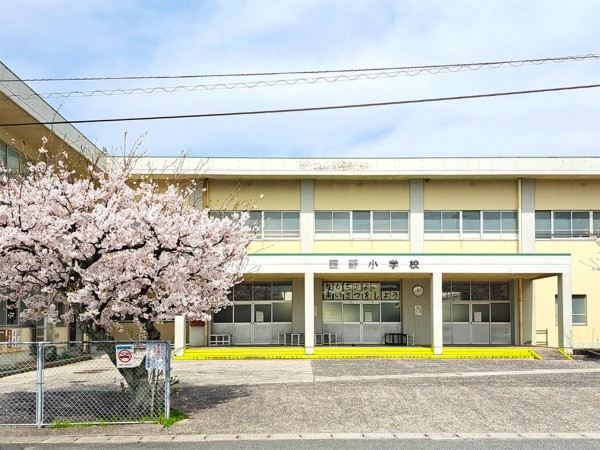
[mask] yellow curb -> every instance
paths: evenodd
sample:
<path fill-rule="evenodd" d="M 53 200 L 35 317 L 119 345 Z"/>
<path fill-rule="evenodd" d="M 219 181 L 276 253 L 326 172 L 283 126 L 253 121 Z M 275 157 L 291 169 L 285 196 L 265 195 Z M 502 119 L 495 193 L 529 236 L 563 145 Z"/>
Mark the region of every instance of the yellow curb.
<path fill-rule="evenodd" d="M 536 352 L 530 349 L 501 347 L 497 348 L 462 347 L 458 348 L 448 347 L 443 349 L 442 355 L 435 355 L 430 347 L 349 347 L 339 346 L 325 348 L 321 347 L 315 348 L 313 355 L 306 355 L 303 347 L 290 348 L 264 347 L 194 348 L 185 350 L 184 356 L 175 356 L 174 360 L 214 360 L 269 359 L 334 359 L 379 358 L 419 359 L 542 359 Z"/>
<path fill-rule="evenodd" d="M 557 348 L 558 351 L 569 360 L 573 360 L 573 358 L 569 355 L 562 349 L 561 348 Z"/>

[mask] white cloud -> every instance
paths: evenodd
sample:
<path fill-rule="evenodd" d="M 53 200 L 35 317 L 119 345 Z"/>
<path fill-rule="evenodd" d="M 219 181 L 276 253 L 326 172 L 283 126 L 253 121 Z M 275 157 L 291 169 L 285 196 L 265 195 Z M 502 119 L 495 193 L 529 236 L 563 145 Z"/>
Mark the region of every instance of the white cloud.
<path fill-rule="evenodd" d="M 223 1 L 219 2 L 61 1 L 8 0 L 3 3 L 4 37 L 0 44 L 3 61 L 21 77 L 50 76 L 173 74 L 271 71 L 454 63 L 598 53 L 600 4 L 592 1 L 577 1 L 577 8 L 567 1 L 445 1 Z M 353 110 L 245 117 L 80 125 L 80 129 L 93 141 L 108 147 L 120 146 L 125 128 L 132 137 L 149 131 L 145 144 L 151 154 L 176 154 L 189 147 L 195 155 L 329 156 L 411 156 L 454 155 L 599 154 L 600 90 Z M 60 112 L 69 119 L 186 114 L 374 102 L 595 83 L 600 62 L 596 61 L 356 82 L 171 94 L 139 95 L 66 99 Z M 107 83 L 34 85 L 37 91 L 125 87 L 133 83 Z M 214 79 L 176 81 L 175 84 L 215 83 Z M 167 82 L 146 80 L 135 85 L 150 86 Z"/>

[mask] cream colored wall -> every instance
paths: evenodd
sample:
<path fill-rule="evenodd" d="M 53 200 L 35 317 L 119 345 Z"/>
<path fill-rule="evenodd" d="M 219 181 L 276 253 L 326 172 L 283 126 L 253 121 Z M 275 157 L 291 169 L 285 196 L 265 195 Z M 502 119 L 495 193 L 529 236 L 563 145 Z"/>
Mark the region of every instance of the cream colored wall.
<path fill-rule="evenodd" d="M 372 241 L 348 240 L 346 241 L 315 241 L 314 246 L 314 252 L 317 253 L 410 253 L 410 245 L 409 241 Z"/>
<path fill-rule="evenodd" d="M 552 180 L 535 180 L 535 210 L 596 210 L 600 209 L 600 180 L 574 180 L 570 181 Z"/>
<path fill-rule="evenodd" d="M 339 210 L 409 210 L 409 181 L 360 181 L 356 180 L 340 181 L 334 181 L 316 180 L 315 185 L 315 198 L 314 207 L 316 211 Z"/>
<path fill-rule="evenodd" d="M 300 253 L 300 241 L 298 240 L 283 241 L 271 240 L 258 240 L 251 243 L 248 252 L 249 254 L 262 253 Z"/>
<path fill-rule="evenodd" d="M 600 261 L 600 247 L 590 240 L 580 241 L 575 240 L 553 241 L 536 241 L 536 249 L 538 253 L 572 253 L 572 294 L 577 295 L 587 295 L 586 305 L 587 326 L 573 326 L 573 337 L 574 347 L 600 347 L 600 289 L 600 273 L 585 265 L 592 260 Z M 555 296 L 557 292 L 557 278 L 553 278 L 538 280 L 534 283 L 536 306 L 536 329 L 549 329 L 549 345 L 557 346 L 558 341 L 558 329 L 555 316 Z"/>
<path fill-rule="evenodd" d="M 446 241 L 440 240 L 438 241 L 424 241 L 424 247 L 425 253 L 518 253 L 518 241 L 487 241 L 483 240 L 463 241 Z"/>
<path fill-rule="evenodd" d="M 497 180 L 493 181 L 479 180 L 453 181 L 449 180 L 432 180 L 424 184 L 424 210 L 518 210 L 518 186 L 516 180 Z"/>
<path fill-rule="evenodd" d="M 266 181 L 230 180 L 210 180 L 208 182 L 208 203 L 211 208 L 228 210 L 235 209 L 249 209 L 255 205 L 257 210 L 281 210 L 300 211 L 300 180 L 270 180 Z"/>

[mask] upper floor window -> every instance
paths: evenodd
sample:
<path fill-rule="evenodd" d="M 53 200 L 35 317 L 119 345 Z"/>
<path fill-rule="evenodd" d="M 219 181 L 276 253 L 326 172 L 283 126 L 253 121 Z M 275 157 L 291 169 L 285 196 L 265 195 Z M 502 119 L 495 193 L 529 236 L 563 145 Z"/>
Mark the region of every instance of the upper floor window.
<path fill-rule="evenodd" d="M 22 155 L 18 151 L 1 141 L 0 142 L 0 165 L 6 168 L 12 173 L 18 173 L 22 169 L 24 165 Z"/>
<path fill-rule="evenodd" d="M 250 211 L 249 216 L 248 225 L 255 230 L 257 239 L 290 239 L 299 238 L 300 233 L 299 216 L 299 211 Z M 211 215 L 217 217 L 229 216 L 235 213 L 241 213 L 238 211 L 210 211 Z"/>
<path fill-rule="evenodd" d="M 392 238 L 399 239 L 408 239 L 409 221 L 407 211 L 317 211 L 315 214 L 315 231 L 317 239 L 388 239 Z"/>
<path fill-rule="evenodd" d="M 536 238 L 540 239 L 565 238 L 584 238 L 600 233 L 600 211 L 542 211 L 535 211 Z"/>
<path fill-rule="evenodd" d="M 464 211 L 428 211 L 424 212 L 425 232 L 428 238 L 471 239 L 516 239 L 518 230 L 517 219 L 517 211 L 492 211 L 466 210 Z"/>

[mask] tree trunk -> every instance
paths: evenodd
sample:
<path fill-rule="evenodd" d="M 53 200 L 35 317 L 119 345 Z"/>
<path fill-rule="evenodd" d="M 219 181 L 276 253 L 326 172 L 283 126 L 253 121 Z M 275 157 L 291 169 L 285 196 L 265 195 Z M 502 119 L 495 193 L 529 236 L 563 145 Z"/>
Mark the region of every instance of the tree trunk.
<path fill-rule="evenodd" d="M 129 400 L 123 403 L 127 405 L 127 419 L 134 420 L 145 418 L 156 418 L 164 409 L 164 387 L 158 383 L 156 371 L 149 372 L 146 368 L 146 355 L 138 366 L 131 368 L 117 368 L 125 380 L 126 386 L 124 390 Z M 88 321 L 79 323 L 80 329 L 89 337 L 91 341 L 98 342 L 96 345 L 105 352 L 115 367 L 117 367 L 116 350 L 113 337 L 107 332 Z M 144 325 L 149 340 L 160 340 L 160 333 L 151 321 Z"/>

